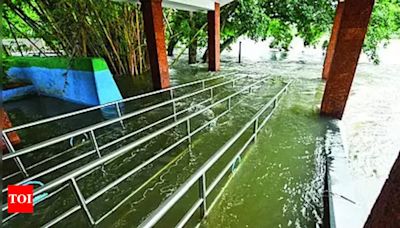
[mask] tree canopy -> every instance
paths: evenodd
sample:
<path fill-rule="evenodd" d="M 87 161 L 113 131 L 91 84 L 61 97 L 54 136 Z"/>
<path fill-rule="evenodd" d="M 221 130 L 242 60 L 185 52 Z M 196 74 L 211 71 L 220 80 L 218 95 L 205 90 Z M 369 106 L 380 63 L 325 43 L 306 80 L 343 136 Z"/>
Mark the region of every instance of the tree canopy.
<path fill-rule="evenodd" d="M 5 0 L 2 18 L 3 36 L 9 38 L 41 38 L 56 54 L 74 57 L 85 56 L 97 56 L 105 58 L 113 72 L 118 75 L 125 74 L 135 75 L 140 74 L 147 69 L 146 52 L 142 18 L 139 7 L 135 4 L 123 3 L 105 0 Z M 294 37 L 299 37 L 303 39 L 305 45 L 318 45 L 322 39 L 328 40 L 334 16 L 337 0 L 236 0 L 221 8 L 221 51 L 225 50 L 240 37 L 244 36 L 257 41 L 272 38 L 271 47 L 288 50 Z M 168 55 L 174 55 L 174 49 L 179 42 L 184 48 L 189 48 L 189 63 L 195 63 L 198 49 L 205 50 L 207 45 L 207 17 L 205 12 L 187 12 L 169 9 L 164 9 L 167 39 Z M 376 0 L 369 28 L 364 46 L 364 50 L 373 62 L 379 63 L 377 49 L 380 43 L 386 44 L 391 38 L 400 36 L 400 0 Z M 208 56 L 203 52 L 203 60 Z"/>
<path fill-rule="evenodd" d="M 236 0 L 222 8 L 221 15 L 221 51 L 228 47 L 240 37 L 245 36 L 257 41 L 269 38 L 274 39 L 269 46 L 283 50 L 288 50 L 291 42 L 294 37 L 299 37 L 303 39 L 306 46 L 313 45 L 317 45 L 322 38 L 325 38 L 325 46 L 333 23 L 337 1 L 335 0 L 240 0 Z M 379 63 L 379 58 L 377 54 L 377 49 L 380 43 L 386 43 L 392 38 L 399 35 L 400 19 L 400 0 L 377 0 L 373 12 L 366 40 L 363 49 L 373 62 Z M 181 30 L 190 29 L 190 27 L 176 28 L 172 26 L 172 30 Z M 188 40 L 189 33 L 182 32 L 187 35 L 181 38 Z M 180 16 L 180 21 L 190 20 Z M 207 33 L 200 33 L 205 36 Z M 179 15 L 178 11 L 175 15 Z"/>

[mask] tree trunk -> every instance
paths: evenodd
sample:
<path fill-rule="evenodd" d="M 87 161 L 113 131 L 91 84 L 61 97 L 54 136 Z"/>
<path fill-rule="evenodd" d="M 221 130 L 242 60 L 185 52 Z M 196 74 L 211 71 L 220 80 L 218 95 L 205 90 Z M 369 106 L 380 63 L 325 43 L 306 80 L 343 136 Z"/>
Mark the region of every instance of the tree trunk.
<path fill-rule="evenodd" d="M 189 23 L 191 31 L 190 32 L 190 38 L 191 40 L 188 48 L 189 50 L 188 60 L 189 64 L 193 64 L 197 62 L 197 41 L 196 34 L 195 34 L 197 30 L 196 25 L 194 18 L 194 14 L 193 12 L 189 12 Z"/>
<path fill-rule="evenodd" d="M 205 63 L 207 62 L 208 58 L 208 46 L 207 48 L 203 54 L 202 58 L 202 62 Z"/>
<path fill-rule="evenodd" d="M 191 44 L 189 46 L 189 64 L 192 64 L 197 63 L 197 48 L 198 44 L 197 39 L 196 37 Z"/>
<path fill-rule="evenodd" d="M 222 52 L 222 51 L 230 46 L 236 39 L 236 37 L 230 37 L 222 43 L 220 49 L 221 54 Z M 202 57 L 202 59 L 203 63 L 207 62 L 208 56 L 208 48 L 207 48 L 204 53 Z"/>
<path fill-rule="evenodd" d="M 177 43 L 178 43 L 178 39 L 174 37 L 175 38 L 172 38 L 168 44 L 167 51 L 167 55 L 170 56 L 174 56 L 173 51 L 174 53 L 174 49 Z"/>

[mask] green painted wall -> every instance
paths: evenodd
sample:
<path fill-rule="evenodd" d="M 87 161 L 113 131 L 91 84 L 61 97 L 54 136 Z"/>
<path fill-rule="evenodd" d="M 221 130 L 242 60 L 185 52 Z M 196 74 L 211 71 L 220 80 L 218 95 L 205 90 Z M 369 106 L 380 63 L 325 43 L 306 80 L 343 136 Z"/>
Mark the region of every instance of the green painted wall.
<path fill-rule="evenodd" d="M 99 71 L 108 69 L 107 64 L 104 59 L 100 58 L 73 58 L 73 59 L 65 57 L 6 57 L 4 60 L 6 65 L 9 67 L 40 67 L 54 69 L 67 69 L 83 71 Z"/>

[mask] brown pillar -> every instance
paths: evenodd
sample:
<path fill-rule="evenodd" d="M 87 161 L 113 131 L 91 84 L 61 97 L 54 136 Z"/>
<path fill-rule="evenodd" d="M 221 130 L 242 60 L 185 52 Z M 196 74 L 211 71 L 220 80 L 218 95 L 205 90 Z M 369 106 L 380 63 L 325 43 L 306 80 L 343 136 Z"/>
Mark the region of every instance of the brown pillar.
<path fill-rule="evenodd" d="M 388 178 L 385 183 L 382 189 L 380 194 L 377 199 L 364 226 L 365 228 L 388 227 L 399 227 L 400 223 L 400 153 L 392 168 Z"/>
<path fill-rule="evenodd" d="M 159 89 L 166 88 L 170 86 L 168 63 L 166 50 L 164 28 L 163 23 L 162 0 L 141 0 L 144 24 L 144 28 L 145 32 L 150 64 L 151 71 L 154 89 Z"/>
<path fill-rule="evenodd" d="M 339 27 L 343 13 L 344 3 L 339 1 L 336 10 L 336 12 L 332 29 L 329 43 L 327 49 L 324 64 L 322 76 L 323 79 L 326 80 L 328 79 L 332 61 L 335 48 L 337 41 Z"/>
<path fill-rule="evenodd" d="M 219 3 L 215 3 L 215 10 L 213 11 L 208 11 L 208 45 L 209 65 L 209 71 L 219 71 L 220 69 L 220 7 Z"/>
<path fill-rule="evenodd" d="M 5 129 L 12 128 L 12 124 L 9 118 L 7 113 L 3 110 L 5 109 L 1 109 L 0 112 L 1 125 L 0 127 L 3 131 Z M 12 145 L 16 145 L 20 143 L 21 141 L 21 140 L 16 132 L 11 132 L 7 134 L 8 138 L 10 141 Z M 0 147 L 3 151 L 7 149 L 7 148 L 3 140 L 0 140 Z"/>
<path fill-rule="evenodd" d="M 359 57 L 364 40 L 374 3 L 374 0 L 346 0 L 343 11 L 342 18 L 340 22 L 337 40 L 333 56 L 328 80 L 326 85 L 321 107 L 321 114 L 340 119 L 342 118 L 344 110 L 348 97 L 358 62 Z"/>

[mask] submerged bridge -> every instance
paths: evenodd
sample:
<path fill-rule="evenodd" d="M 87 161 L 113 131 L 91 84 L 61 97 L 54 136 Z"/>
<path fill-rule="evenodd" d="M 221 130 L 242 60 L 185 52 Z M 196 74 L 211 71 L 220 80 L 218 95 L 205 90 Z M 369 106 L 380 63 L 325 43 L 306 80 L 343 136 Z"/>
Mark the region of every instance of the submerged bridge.
<path fill-rule="evenodd" d="M 217 76 L 180 85 L 132 97 L 122 100 L 45 119 L 4 130 L 2 136 L 10 152 L 2 157 L 4 170 L 2 179 L 5 186 L 9 184 L 23 185 L 30 184 L 35 186 L 34 195 L 35 209 L 47 211 L 58 210 L 54 218 L 44 218 L 26 217 L 19 213 L 8 214 L 6 200 L 7 188 L 3 188 L 3 224 L 13 226 L 26 223 L 47 227 L 60 224 L 80 212 L 89 225 L 99 225 L 122 207 L 130 202 L 139 191 L 149 187 L 149 182 L 174 163 L 186 152 L 196 145 L 194 138 L 210 130 L 210 126 L 218 127 L 218 120 L 226 117 L 247 98 L 258 95 L 266 86 L 272 77 L 253 78 L 248 75 L 229 75 Z M 256 140 L 258 133 L 271 117 L 279 101 L 292 82 L 285 82 L 276 93 L 257 106 L 257 112 L 219 149 L 206 159 L 200 167 L 148 216 L 141 223 L 142 227 L 153 227 L 180 199 L 186 196 L 192 187 L 198 185 L 199 191 L 194 203 L 182 216 L 176 226 L 183 227 L 198 209 L 202 218 L 207 214 L 218 197 L 209 200 L 210 193 L 221 190 L 216 187 L 236 164 L 249 145 Z M 23 134 L 37 128 L 70 118 L 79 119 L 92 112 L 100 116 L 106 112 L 115 114 L 114 118 L 106 119 L 73 131 L 58 135 L 53 135 L 48 139 L 28 144 L 17 149 L 12 145 L 7 135 L 11 132 L 17 132 Z M 152 174 L 130 186 L 123 197 L 111 203 L 110 208 L 92 208 L 96 200 L 101 199 L 105 201 L 115 199 L 111 194 L 120 186 L 133 181 L 144 169 L 152 169 Z M 232 149 L 236 150 L 217 174 L 211 177 L 207 175 L 217 162 Z M 151 151 L 145 144 L 161 137 L 156 152 Z M 57 202 L 65 203 L 72 200 L 75 202 L 57 209 Z M 137 155 L 139 161 L 125 160 L 133 154 Z M 134 164 L 128 168 L 114 168 L 121 164 Z M 245 137 L 245 141 L 237 151 L 237 143 Z M 163 114 L 153 119 L 152 110 Z M 97 189 L 91 189 L 90 182 L 98 183 Z M 133 104 L 146 103 L 145 107 L 136 108 Z M 210 117 L 206 115 L 211 109 L 215 115 Z M 164 159 L 163 166 L 154 165 Z M 153 103 L 143 102 L 150 97 Z M 142 121 L 146 125 L 137 125 Z M 168 132 L 168 138 L 163 137 Z M 112 173 L 112 179 L 107 174 Z M 70 196 L 75 195 L 74 201 Z M 206 181 L 206 176 L 211 179 Z"/>

